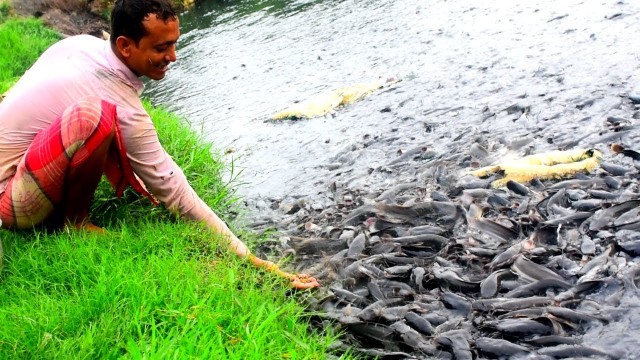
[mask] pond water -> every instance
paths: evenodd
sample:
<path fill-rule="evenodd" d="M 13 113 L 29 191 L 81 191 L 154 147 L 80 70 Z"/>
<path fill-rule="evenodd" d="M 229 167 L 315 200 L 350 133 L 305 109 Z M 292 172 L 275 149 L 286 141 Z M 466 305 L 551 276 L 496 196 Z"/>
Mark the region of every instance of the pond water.
<path fill-rule="evenodd" d="M 325 207 L 336 184 L 352 192 L 370 193 L 415 179 L 415 172 L 377 171 L 392 166 L 402 154 L 419 153 L 423 157 L 471 152 L 473 142 L 481 144 L 496 158 L 550 150 L 595 147 L 602 151 L 606 160 L 613 159 L 607 144 L 625 139 L 608 134 L 609 117 L 621 117 L 637 136 L 638 106 L 629 103 L 629 95 L 640 93 L 640 56 L 638 52 L 640 25 L 640 2 L 604 0 L 530 1 L 526 2 L 498 1 L 487 2 L 434 0 L 214 1 L 203 1 L 181 16 L 181 35 L 177 61 L 163 81 L 148 84 L 145 93 L 153 102 L 185 117 L 232 160 L 240 181 L 239 193 L 245 197 L 251 218 L 273 218 L 281 203 L 303 198 Z M 267 122 L 268 117 L 291 104 L 340 87 L 393 76 L 401 82 L 324 117 L 298 121 Z M 637 318 L 627 323 L 586 334 L 584 338 L 606 347 L 631 328 L 638 333 Z M 625 345 L 640 348 L 637 335 Z M 637 300 L 624 305 L 637 310 Z M 608 337 L 597 339 L 609 330 Z M 625 144 L 637 148 L 637 142 Z"/>
<path fill-rule="evenodd" d="M 220 148 L 231 151 L 236 165 L 243 169 L 240 193 L 250 198 L 263 197 L 307 196 L 325 191 L 335 161 L 370 138 L 398 138 L 357 154 L 351 175 L 361 175 L 397 156 L 397 152 L 424 145 L 438 151 L 440 142 L 460 136 L 526 136 L 544 126 L 549 119 L 571 124 L 590 116 L 592 121 L 577 127 L 567 125 L 572 137 L 590 134 L 614 106 L 620 95 L 632 90 L 638 77 L 637 31 L 639 3 L 610 1 L 532 1 L 522 5 L 503 0 L 481 5 L 473 1 L 376 0 L 324 1 L 267 0 L 227 2 L 205 1 L 181 16 L 182 35 L 177 60 L 164 81 L 148 84 L 146 95 L 186 118 Z M 326 117 L 297 122 L 269 123 L 263 120 L 288 105 L 324 91 L 390 76 L 403 80 L 394 91 L 381 92 Z M 482 122 L 482 110 L 488 106 L 494 113 L 515 103 L 532 107 L 523 124 Z M 578 110 L 575 106 L 596 98 L 596 105 Z M 563 134 L 551 133 L 561 143 Z M 533 140 L 542 144 L 551 140 L 540 138 Z"/>

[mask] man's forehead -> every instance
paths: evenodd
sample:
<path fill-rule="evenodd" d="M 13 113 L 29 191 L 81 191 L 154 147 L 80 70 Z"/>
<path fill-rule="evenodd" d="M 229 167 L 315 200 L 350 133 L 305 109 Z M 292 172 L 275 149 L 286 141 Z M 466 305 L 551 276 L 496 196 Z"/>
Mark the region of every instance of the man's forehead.
<path fill-rule="evenodd" d="M 173 22 L 175 22 L 179 24 L 179 20 L 177 16 L 173 17 L 170 17 L 165 20 L 156 14 L 147 14 L 142 21 L 143 25 L 146 28 L 153 26 L 160 25 L 162 24 L 167 25 Z"/>
<path fill-rule="evenodd" d="M 167 23 L 171 21 L 178 21 L 178 17 L 176 16 L 168 17 L 166 20 L 161 18 L 159 14 L 153 13 L 148 13 L 143 19 L 143 23 L 146 22 L 156 21 L 161 22 Z"/>
<path fill-rule="evenodd" d="M 164 20 L 156 14 L 149 14 L 143 19 L 142 23 L 146 31 L 145 37 L 154 38 L 154 40 L 161 42 L 166 41 L 168 37 L 173 37 L 171 33 L 166 31 L 166 27 L 174 24 L 175 22 L 175 26 L 178 27 L 177 35 L 179 36 L 179 21 L 178 17 L 171 17 L 166 20 Z M 174 41 L 178 39 L 176 38 Z"/>

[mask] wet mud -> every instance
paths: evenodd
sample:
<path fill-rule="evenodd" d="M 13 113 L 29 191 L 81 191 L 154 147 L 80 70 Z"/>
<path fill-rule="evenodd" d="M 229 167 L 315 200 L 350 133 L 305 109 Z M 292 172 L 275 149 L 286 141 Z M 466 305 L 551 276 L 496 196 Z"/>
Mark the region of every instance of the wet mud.
<path fill-rule="evenodd" d="M 410 1 L 333 1 L 289 2 L 281 8 L 268 2 L 254 13 L 239 6 L 193 9 L 186 17 L 179 61 L 167 79 L 147 89 L 154 102 L 186 116 L 244 169 L 240 176 L 246 208 L 246 225 L 258 232 L 275 231 L 273 241 L 263 244 L 258 252 L 274 257 L 292 256 L 292 267 L 316 275 L 324 286 L 309 299 L 315 326 L 338 326 L 347 333 L 337 350 L 353 348 L 366 357 L 396 359 L 572 358 L 631 359 L 640 351 L 638 284 L 640 279 L 639 155 L 640 93 L 637 35 L 640 28 L 640 5 L 630 1 L 536 1 L 525 3 L 430 2 Z M 474 169 L 549 151 L 584 149 L 603 155 L 597 168 L 574 173 L 567 177 L 507 183 L 496 189 L 490 185 L 501 176 L 500 172 L 483 179 L 469 174 Z M 277 123 L 264 121 L 288 105 L 327 90 L 391 75 L 403 81 L 321 118 Z"/>

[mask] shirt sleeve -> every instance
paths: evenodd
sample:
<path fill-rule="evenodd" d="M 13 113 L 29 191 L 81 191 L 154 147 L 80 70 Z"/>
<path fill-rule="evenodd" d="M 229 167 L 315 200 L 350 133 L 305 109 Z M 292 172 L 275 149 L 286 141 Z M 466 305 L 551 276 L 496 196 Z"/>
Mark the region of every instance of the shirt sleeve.
<path fill-rule="evenodd" d="M 140 108 L 131 112 L 119 108 L 118 116 L 129 161 L 135 173 L 142 181 L 150 193 L 166 206 L 170 211 L 188 219 L 206 222 L 210 224 L 216 221 L 217 217 L 214 213 L 198 195 L 190 185 L 183 172 L 161 145 L 159 141 L 156 129 L 149 116 L 140 104 Z"/>

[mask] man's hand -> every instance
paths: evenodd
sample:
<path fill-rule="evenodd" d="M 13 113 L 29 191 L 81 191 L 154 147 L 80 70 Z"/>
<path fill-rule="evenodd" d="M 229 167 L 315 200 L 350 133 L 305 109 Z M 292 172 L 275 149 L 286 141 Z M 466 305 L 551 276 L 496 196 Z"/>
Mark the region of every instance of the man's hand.
<path fill-rule="evenodd" d="M 253 255 L 249 255 L 249 261 L 257 267 L 261 267 L 275 273 L 280 276 L 288 278 L 291 282 L 292 286 L 298 289 L 307 289 L 314 288 L 319 286 L 319 284 L 315 278 L 307 274 L 295 274 L 287 273 L 283 271 L 274 263 L 270 261 L 266 261 L 259 258 Z"/>
<path fill-rule="evenodd" d="M 315 278 L 307 274 L 296 274 L 298 275 L 289 274 L 292 286 L 298 289 L 307 289 L 314 288 L 319 286 L 319 284 Z"/>

